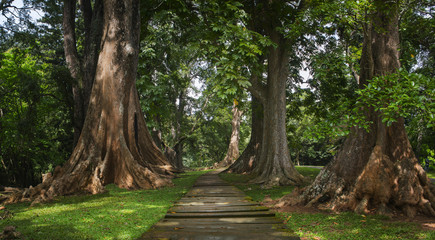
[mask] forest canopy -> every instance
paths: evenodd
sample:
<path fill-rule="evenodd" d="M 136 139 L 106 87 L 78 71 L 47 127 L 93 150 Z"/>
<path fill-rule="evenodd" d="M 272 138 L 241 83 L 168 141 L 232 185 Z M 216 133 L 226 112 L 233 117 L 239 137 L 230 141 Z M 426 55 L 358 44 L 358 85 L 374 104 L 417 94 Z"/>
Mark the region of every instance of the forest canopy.
<path fill-rule="evenodd" d="M 226 1 L 176 0 L 148 1 L 136 9 L 122 9 L 132 15 L 119 20 L 133 25 L 121 25 L 113 31 L 119 31 L 119 46 L 133 46 L 132 54 L 115 47 L 108 50 L 106 27 L 113 27 L 102 9 L 117 12 L 100 1 L 45 1 L 33 0 L 19 1 L 7 0 L 0 3 L 0 185 L 23 187 L 39 185 L 47 174 L 56 175 L 55 166 L 70 166 L 80 147 L 84 153 L 107 151 L 110 156 L 117 156 L 117 151 L 107 150 L 112 143 L 105 143 L 89 150 L 82 130 L 113 125 L 103 115 L 114 112 L 103 106 L 100 119 L 87 114 L 100 111 L 95 102 L 110 104 L 111 100 L 101 96 L 109 93 L 104 84 L 106 75 L 120 76 L 118 72 L 110 72 L 105 60 L 128 72 L 125 82 L 133 85 L 110 93 L 128 101 L 124 126 L 118 133 L 124 136 L 133 160 L 149 175 L 149 179 L 130 183 L 130 174 L 121 180 L 108 176 L 101 179 L 103 185 L 113 180 L 127 188 L 160 186 L 171 182 L 165 178 L 178 169 L 215 166 L 223 160 L 234 135 L 234 108 L 241 113 L 237 129 L 237 158 L 244 158 L 243 152 L 256 145 L 250 142 L 262 140 L 255 150 L 258 166 L 251 166 L 258 182 L 265 185 L 301 184 L 304 180 L 293 165 L 326 165 L 336 158 L 346 141 L 361 130 L 368 132 L 403 124 L 413 153 L 420 164 L 430 161 L 432 169 L 435 164 L 435 79 L 434 5 L 432 1 L 420 0 L 393 1 L 391 11 L 377 1 Z M 394 56 L 383 53 L 378 41 L 396 41 Z M 381 69 L 372 65 L 382 53 L 392 64 Z M 94 139 L 107 135 L 96 131 Z M 381 18 L 392 18 L 391 22 L 381 22 Z M 121 51 L 117 56 L 108 56 L 115 51 Z M 162 183 L 153 184 L 163 177 Z M 264 107 L 256 111 L 259 103 Z"/>

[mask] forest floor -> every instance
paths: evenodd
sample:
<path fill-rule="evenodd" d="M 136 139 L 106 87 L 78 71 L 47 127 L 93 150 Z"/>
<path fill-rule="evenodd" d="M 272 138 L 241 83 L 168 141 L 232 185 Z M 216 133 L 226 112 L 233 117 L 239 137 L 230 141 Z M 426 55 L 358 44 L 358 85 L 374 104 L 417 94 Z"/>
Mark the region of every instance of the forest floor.
<path fill-rule="evenodd" d="M 112 184 L 106 186 L 106 192 L 101 194 L 70 196 L 60 197 L 51 202 L 31 206 L 27 202 L 0 206 L 0 232 L 9 226 L 15 227 L 15 231 L 20 233 L 20 239 L 44 240 L 48 239 L 53 240 L 79 240 L 86 239 L 99 240 L 107 239 L 111 240 L 120 239 L 137 239 L 155 223 L 159 221 L 173 204 L 188 192 L 198 177 L 202 175 L 208 171 L 197 171 L 180 174 L 173 180 L 174 186 L 153 190 L 137 190 L 133 191 L 119 188 Z"/>
<path fill-rule="evenodd" d="M 281 219 L 286 223 L 288 228 L 293 230 L 297 234 L 304 240 L 311 239 L 315 240 L 324 239 L 406 239 L 414 240 L 417 239 L 435 239 L 435 219 L 424 216 L 418 216 L 413 219 L 406 218 L 405 216 L 398 214 L 391 216 L 385 216 L 370 214 L 364 215 L 351 212 L 335 213 L 328 211 L 323 211 L 316 208 L 309 208 L 302 206 L 287 206 L 280 208 L 272 208 Z M 294 188 L 286 186 L 269 189 L 262 189 L 257 185 L 249 183 L 250 175 L 224 174 L 220 174 L 222 178 L 238 187 L 254 200 L 262 202 L 265 206 L 272 206 L 274 201 L 291 192 Z M 304 176 L 309 176 L 313 179 L 316 177 L 322 167 L 304 166 L 296 166 L 297 170 Z"/>
<path fill-rule="evenodd" d="M 142 190 L 132 191 L 120 189 L 113 185 L 106 186 L 107 192 L 103 194 L 61 197 L 52 202 L 33 206 L 28 203 L 13 204 L 4 206 L 0 205 L 0 232 L 7 226 L 14 226 L 24 239 L 137 239 L 154 224 L 164 217 L 170 207 L 189 191 L 198 177 L 207 171 L 195 171 L 182 174 L 173 180 L 175 186 L 154 190 Z M 303 239 L 414 239 L 435 239 L 435 219 L 420 217 L 410 220 L 402 216 L 389 217 L 376 215 L 360 215 L 352 213 L 342 213 L 338 214 L 300 207 L 276 209 L 278 215 L 293 232 Z M 238 175 L 220 174 L 221 177 L 235 185 L 244 192 L 254 201 L 262 201 L 266 199 L 277 199 L 293 191 L 293 187 L 280 187 L 269 189 L 261 189 L 259 185 L 248 184 L 249 176 L 245 175 Z M 309 176 L 314 179 L 320 170 L 315 168 L 297 167 L 298 171 L 305 176 Z"/>

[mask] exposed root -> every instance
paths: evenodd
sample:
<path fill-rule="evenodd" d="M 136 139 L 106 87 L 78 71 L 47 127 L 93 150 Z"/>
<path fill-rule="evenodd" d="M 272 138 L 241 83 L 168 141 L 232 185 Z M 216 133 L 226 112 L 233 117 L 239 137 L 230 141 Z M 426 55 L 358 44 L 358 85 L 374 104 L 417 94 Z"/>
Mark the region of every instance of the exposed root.
<path fill-rule="evenodd" d="M 379 147 L 375 147 L 371 155 L 370 159 L 353 184 L 346 185 L 343 179 L 339 177 L 331 169 L 334 162 L 332 162 L 320 172 L 315 181 L 300 194 L 295 194 L 282 198 L 279 203 L 280 206 L 302 204 L 308 207 L 316 206 L 319 208 L 340 211 L 350 210 L 359 213 L 369 213 L 376 212 L 377 214 L 390 215 L 395 211 L 401 211 L 408 217 L 413 218 L 419 213 L 435 217 L 434 202 L 429 200 L 434 198 L 433 186 L 420 168 L 419 164 L 411 164 L 413 168 L 408 168 L 404 169 L 403 163 L 399 163 L 393 164 L 387 156 L 382 154 Z"/>

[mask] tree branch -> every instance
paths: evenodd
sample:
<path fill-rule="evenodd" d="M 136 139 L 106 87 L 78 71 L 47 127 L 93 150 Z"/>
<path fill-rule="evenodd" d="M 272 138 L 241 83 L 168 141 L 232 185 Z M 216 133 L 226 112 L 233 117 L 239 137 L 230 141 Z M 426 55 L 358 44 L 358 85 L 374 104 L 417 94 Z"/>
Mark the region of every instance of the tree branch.
<path fill-rule="evenodd" d="M 251 84 L 248 88 L 252 95 L 259 99 L 259 101 L 263 104 L 265 103 L 266 99 L 266 86 L 265 86 L 258 80 L 258 76 L 254 74 L 251 74 L 250 80 Z"/>
<path fill-rule="evenodd" d="M 63 26 L 64 34 L 64 48 L 66 60 L 69 69 L 72 77 L 76 80 L 79 80 L 81 73 L 81 67 L 76 46 L 75 27 L 76 0 L 65 0 L 64 3 Z"/>
<path fill-rule="evenodd" d="M 82 12 L 83 12 L 85 31 L 85 36 L 90 36 L 91 26 L 93 14 L 92 13 L 92 8 L 90 0 L 80 0 L 80 6 Z"/>

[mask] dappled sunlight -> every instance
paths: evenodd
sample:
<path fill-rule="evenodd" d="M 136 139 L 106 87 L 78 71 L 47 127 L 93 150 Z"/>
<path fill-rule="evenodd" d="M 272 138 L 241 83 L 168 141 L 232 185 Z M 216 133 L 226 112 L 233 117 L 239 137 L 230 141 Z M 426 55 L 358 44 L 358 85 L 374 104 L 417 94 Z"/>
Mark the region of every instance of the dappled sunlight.
<path fill-rule="evenodd" d="M 207 205 L 210 203 L 204 202 L 190 202 L 186 203 L 181 202 L 177 203 L 178 205 L 183 206 L 200 206 Z M 217 203 L 213 203 L 213 205 L 227 205 L 231 202 L 219 202 Z"/>
<path fill-rule="evenodd" d="M 287 226 L 294 231 L 303 239 L 383 239 L 388 240 L 399 239 L 427 239 L 420 236 L 429 236 L 429 231 L 423 233 L 417 224 L 406 222 L 392 222 L 388 217 L 379 215 L 371 215 L 369 216 L 357 214 L 350 212 L 343 212 L 343 213 L 331 215 L 327 214 L 295 213 L 279 213 L 279 216 L 285 221 Z"/>
<path fill-rule="evenodd" d="M 248 218 L 244 217 L 246 218 L 220 218 L 219 221 L 231 223 L 248 223 L 255 222 L 256 219 L 254 218 Z"/>
<path fill-rule="evenodd" d="M 176 186 L 155 190 L 141 190 L 131 191 L 119 188 L 112 184 L 106 186 L 107 192 L 100 194 L 63 197 L 59 197 L 56 201 L 30 207 L 28 203 L 13 204 L 6 206 L 8 210 L 14 213 L 13 218 L 0 222 L 0 228 L 9 225 L 14 225 L 25 237 L 35 239 L 134 239 L 138 237 L 164 216 L 168 208 L 187 191 L 201 173 L 186 174 L 175 182 Z"/>

